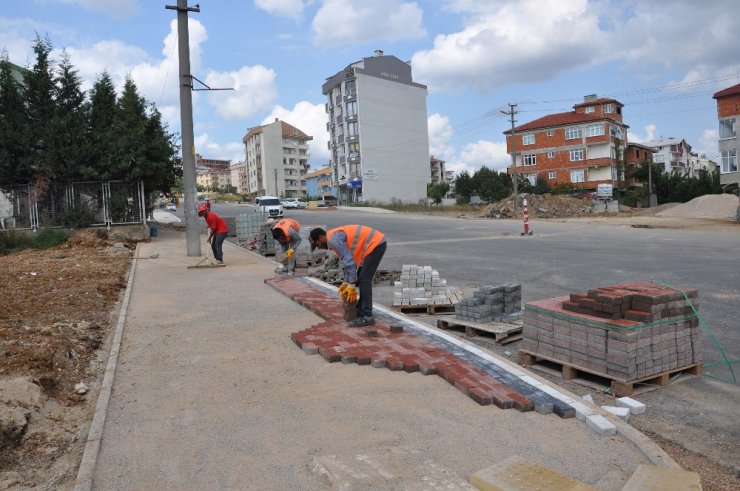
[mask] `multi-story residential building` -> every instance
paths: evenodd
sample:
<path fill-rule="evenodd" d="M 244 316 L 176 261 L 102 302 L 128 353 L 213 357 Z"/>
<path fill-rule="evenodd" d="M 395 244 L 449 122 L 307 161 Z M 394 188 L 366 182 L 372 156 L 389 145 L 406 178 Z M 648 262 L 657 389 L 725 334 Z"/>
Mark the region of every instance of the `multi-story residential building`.
<path fill-rule="evenodd" d="M 375 55 L 349 65 L 343 70 L 329 77 L 322 87 L 322 92 L 327 98 L 326 111 L 328 115 L 329 147 L 334 178 L 338 185 L 340 202 L 363 201 L 388 202 L 393 200 L 416 202 L 426 198 L 426 186 L 429 181 L 429 151 L 427 125 L 426 86 L 413 81 L 410 64 L 376 50 Z"/>
<path fill-rule="evenodd" d="M 265 195 L 271 195 L 285 197 L 301 197 L 305 195 L 304 177 L 309 167 L 309 148 L 308 144 L 313 138 L 295 127 L 276 118 L 274 122 L 266 125 L 250 128 L 243 138 L 245 148 L 247 168 L 247 193 L 254 196 Z"/>
<path fill-rule="evenodd" d="M 675 171 L 685 175 L 689 173 L 689 162 L 691 154 L 691 147 L 683 138 L 677 138 L 672 137 L 663 139 L 644 142 L 641 144 L 652 148 L 656 151 L 653 157 L 654 164 L 664 164 L 664 171 L 668 173 Z"/>
<path fill-rule="evenodd" d="M 333 171 L 331 167 L 327 166 L 315 171 L 308 173 L 304 175 L 306 196 L 317 197 L 328 195 L 336 196 L 337 190 L 332 181 L 333 175 Z"/>
<path fill-rule="evenodd" d="M 689 158 L 688 175 L 695 177 L 700 177 L 702 170 L 711 173 L 718 170 L 719 168 L 718 164 L 710 159 L 704 154 L 691 153 Z"/>
<path fill-rule="evenodd" d="M 199 154 L 195 154 L 196 178 L 196 184 L 210 191 L 215 191 L 221 189 L 228 189 L 231 185 L 230 160 L 208 159 L 204 158 Z"/>
<path fill-rule="evenodd" d="M 248 172 L 247 165 L 246 161 L 241 161 L 231 165 L 230 169 L 231 175 L 231 182 L 236 188 L 238 194 L 244 195 L 248 194 Z"/>
<path fill-rule="evenodd" d="M 628 143 L 626 148 L 625 157 L 625 164 L 624 175 L 618 177 L 623 181 L 624 181 L 627 186 L 636 185 L 642 185 L 642 181 L 634 177 L 634 172 L 640 168 L 644 164 L 652 164 L 655 151 L 654 149 L 643 144 L 635 143 Z"/>
<path fill-rule="evenodd" d="M 435 158 L 434 156 L 430 156 L 431 184 L 437 184 L 442 183 L 446 181 L 445 161 L 440 159 Z"/>
<path fill-rule="evenodd" d="M 713 94 L 713 98 L 717 100 L 717 110 L 719 125 L 720 177 L 720 182 L 725 190 L 737 192 L 740 185 L 740 172 L 738 168 L 738 151 L 740 147 L 737 136 L 737 121 L 740 116 L 740 83 Z"/>
<path fill-rule="evenodd" d="M 616 168 L 619 153 L 624 151 L 627 143 L 627 125 L 623 123 L 622 104 L 615 99 L 599 98 L 595 95 L 587 95 L 582 103 L 576 104 L 571 112 L 551 114 L 514 128 L 516 173 L 524 175 L 533 185 L 539 175 L 551 184 L 573 183 L 587 189 L 595 189 L 599 183 L 617 184 Z M 512 154 L 512 130 L 506 130 L 507 152 Z"/>
<path fill-rule="evenodd" d="M 446 170 L 445 173 L 445 180 L 448 184 L 452 184 L 455 180 L 455 172 L 451 170 Z"/>

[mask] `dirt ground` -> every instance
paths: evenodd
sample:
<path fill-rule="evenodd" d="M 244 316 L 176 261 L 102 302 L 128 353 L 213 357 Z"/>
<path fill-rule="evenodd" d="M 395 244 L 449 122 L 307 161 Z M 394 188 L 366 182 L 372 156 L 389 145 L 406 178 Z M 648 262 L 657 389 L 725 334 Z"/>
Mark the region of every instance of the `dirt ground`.
<path fill-rule="evenodd" d="M 49 489 L 70 488 L 73 484 L 84 446 L 107 356 L 107 346 L 114 328 L 116 305 L 126 285 L 134 245 L 109 239 L 105 230 L 78 232 L 66 244 L 43 250 L 28 250 L 0 257 L 0 489 Z M 75 387 L 82 382 L 88 388 Z"/>

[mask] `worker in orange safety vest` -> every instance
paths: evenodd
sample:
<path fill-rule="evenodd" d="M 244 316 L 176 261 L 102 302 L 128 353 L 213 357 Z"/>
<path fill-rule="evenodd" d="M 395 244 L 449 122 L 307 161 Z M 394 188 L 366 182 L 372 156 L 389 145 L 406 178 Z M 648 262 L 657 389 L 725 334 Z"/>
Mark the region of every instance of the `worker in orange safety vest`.
<path fill-rule="evenodd" d="M 370 227 L 362 225 L 345 225 L 325 231 L 321 228 L 313 228 L 309 235 L 312 251 L 316 248 L 333 250 L 338 256 L 344 267 L 344 282 L 340 288 L 340 294 L 346 299 L 357 298 L 354 284 L 359 284 L 359 299 L 356 304 L 358 313 L 357 318 L 349 323 L 349 327 L 360 327 L 374 325 L 372 294 L 372 281 L 375 273 L 386 250 L 386 243 L 384 234 Z"/>
<path fill-rule="evenodd" d="M 291 218 L 285 218 L 280 220 L 273 226 L 272 231 L 273 238 L 280 244 L 282 251 L 286 254 L 284 262 L 284 267 L 282 272 L 295 271 L 295 265 L 294 254 L 296 249 L 302 240 L 299 234 L 300 228 L 299 222 Z"/>

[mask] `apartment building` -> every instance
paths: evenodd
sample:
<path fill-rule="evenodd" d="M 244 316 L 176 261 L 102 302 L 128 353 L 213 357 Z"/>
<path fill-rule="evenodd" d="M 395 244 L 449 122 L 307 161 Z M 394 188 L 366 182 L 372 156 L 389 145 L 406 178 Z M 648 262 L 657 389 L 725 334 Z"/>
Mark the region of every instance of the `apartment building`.
<path fill-rule="evenodd" d="M 231 180 L 232 184 L 236 187 L 236 192 L 241 195 L 245 195 L 248 194 L 248 172 L 247 165 L 246 161 L 242 161 L 231 165 L 230 169 L 231 175 Z"/>
<path fill-rule="evenodd" d="M 738 151 L 740 147 L 737 136 L 737 121 L 740 116 L 740 83 L 715 93 L 713 97 L 717 102 L 717 110 L 719 126 L 720 182 L 724 189 L 737 193 L 740 183 L 740 172 L 738 168 Z"/>
<path fill-rule="evenodd" d="M 599 183 L 617 184 L 616 166 L 618 153 L 625 152 L 628 126 L 623 122 L 622 105 L 618 100 L 587 95 L 583 102 L 575 105 L 573 111 L 548 115 L 504 132 L 507 140 L 507 152 L 512 155 L 512 140 L 515 145 L 516 174 L 522 174 L 534 185 L 539 174 L 551 184 L 572 183 L 586 189 L 595 189 Z"/>
<path fill-rule="evenodd" d="M 667 138 L 645 142 L 641 143 L 655 150 L 653 158 L 654 163 L 659 164 L 663 164 L 665 172 L 670 173 L 675 171 L 687 176 L 689 171 L 692 148 L 684 139 L 680 138 L 671 137 Z"/>
<path fill-rule="evenodd" d="M 410 64 L 377 49 L 374 56 L 363 58 L 328 78 L 322 87 L 322 93 L 327 97 L 326 110 L 328 117 L 329 146 L 334 181 L 337 185 L 340 202 L 347 203 L 363 201 L 372 202 L 389 202 L 395 200 L 406 202 L 417 202 L 426 198 L 426 186 L 429 181 L 429 150 L 427 126 L 426 86 L 413 81 Z"/>
<path fill-rule="evenodd" d="M 229 160 L 211 159 L 205 158 L 199 154 L 195 154 L 196 178 L 196 184 L 210 191 L 228 189 L 232 184 Z"/>
<path fill-rule="evenodd" d="M 250 128 L 243 138 L 243 142 L 245 146 L 246 176 L 246 193 L 253 196 L 266 195 L 271 195 L 283 197 L 301 197 L 305 195 L 304 177 L 309 167 L 309 159 L 310 155 L 308 142 L 314 139 L 290 124 L 276 118 L 274 122 L 266 125 Z"/>
<path fill-rule="evenodd" d="M 332 176 L 333 178 L 333 170 L 329 167 L 325 167 L 308 173 L 304 175 L 306 196 L 317 197 L 328 195 L 336 196 L 336 189 L 333 185 Z"/>
<path fill-rule="evenodd" d="M 435 158 L 432 154 L 430 161 L 431 184 L 437 184 L 446 182 L 446 178 L 445 161 L 440 159 Z"/>

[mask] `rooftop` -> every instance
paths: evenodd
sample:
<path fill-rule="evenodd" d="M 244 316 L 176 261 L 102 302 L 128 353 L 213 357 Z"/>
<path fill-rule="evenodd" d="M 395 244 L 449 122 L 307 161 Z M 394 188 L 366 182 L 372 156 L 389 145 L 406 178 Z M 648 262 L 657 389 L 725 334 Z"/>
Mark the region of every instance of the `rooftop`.
<path fill-rule="evenodd" d="M 522 125 L 515 128 L 515 131 L 518 132 L 573 124 L 611 120 L 608 118 L 589 114 L 573 112 L 551 114 Z M 512 130 L 507 130 L 503 134 L 510 134 Z"/>
<path fill-rule="evenodd" d="M 730 96 L 736 95 L 740 95 L 740 84 L 738 84 L 722 90 L 714 94 L 713 98 L 717 99 Z"/>

